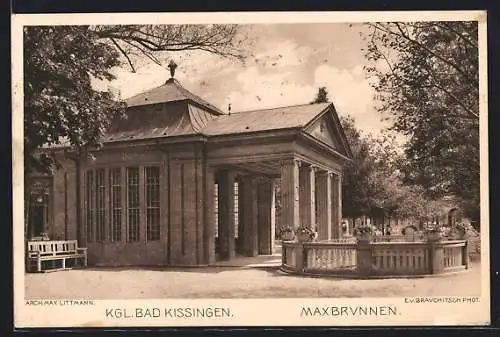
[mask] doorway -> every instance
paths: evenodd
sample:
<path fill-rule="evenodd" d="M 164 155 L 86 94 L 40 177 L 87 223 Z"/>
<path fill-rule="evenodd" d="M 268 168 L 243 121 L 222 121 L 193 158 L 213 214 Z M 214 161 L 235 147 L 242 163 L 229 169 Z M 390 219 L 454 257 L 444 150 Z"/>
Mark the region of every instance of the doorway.
<path fill-rule="evenodd" d="M 29 211 L 29 223 L 28 221 L 30 237 L 34 237 L 39 236 L 46 231 L 47 215 L 47 197 L 44 195 L 32 195 Z"/>

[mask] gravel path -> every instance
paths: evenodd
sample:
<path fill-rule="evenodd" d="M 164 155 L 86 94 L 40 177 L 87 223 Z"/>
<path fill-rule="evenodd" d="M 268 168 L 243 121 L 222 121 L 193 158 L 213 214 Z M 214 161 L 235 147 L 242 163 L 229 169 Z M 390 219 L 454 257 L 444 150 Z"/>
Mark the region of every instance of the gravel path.
<path fill-rule="evenodd" d="M 354 280 L 344 279 L 303 277 L 286 275 L 275 269 L 213 267 L 209 268 L 176 270 L 168 269 L 94 269 L 62 271 L 43 274 L 26 274 L 25 279 L 26 299 L 56 299 L 60 298 L 97 299 L 184 298 L 256 298 L 289 297 L 385 297 L 424 296 L 480 296 L 480 265 L 474 262 L 471 269 L 464 272 L 433 277 L 389 279 Z"/>

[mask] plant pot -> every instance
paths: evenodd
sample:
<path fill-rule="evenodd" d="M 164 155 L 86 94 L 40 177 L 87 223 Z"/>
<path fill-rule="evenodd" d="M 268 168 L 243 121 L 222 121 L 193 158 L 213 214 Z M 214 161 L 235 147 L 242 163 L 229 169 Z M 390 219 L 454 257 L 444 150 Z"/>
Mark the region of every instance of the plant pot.
<path fill-rule="evenodd" d="M 313 238 L 308 234 L 298 234 L 297 237 L 298 241 L 301 242 L 311 242 L 315 239 Z"/>
<path fill-rule="evenodd" d="M 295 234 L 292 232 L 283 232 L 285 233 L 281 233 L 281 240 L 284 241 L 293 241 L 295 238 Z"/>
<path fill-rule="evenodd" d="M 363 234 L 358 236 L 357 237 L 358 242 L 367 244 L 371 242 L 372 240 L 372 235 L 367 234 Z"/>
<path fill-rule="evenodd" d="M 460 239 L 463 240 L 468 240 L 470 235 L 469 235 L 468 231 L 464 231 L 460 233 Z"/>
<path fill-rule="evenodd" d="M 442 236 L 441 232 L 435 232 L 434 231 L 426 233 L 427 240 L 430 241 L 435 242 L 440 241 L 442 240 Z"/>

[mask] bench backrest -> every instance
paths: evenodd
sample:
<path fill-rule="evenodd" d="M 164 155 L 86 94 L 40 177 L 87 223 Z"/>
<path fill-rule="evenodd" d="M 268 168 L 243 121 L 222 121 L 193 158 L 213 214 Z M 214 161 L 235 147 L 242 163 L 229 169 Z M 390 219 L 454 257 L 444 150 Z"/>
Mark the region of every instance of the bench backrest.
<path fill-rule="evenodd" d="M 65 254 L 72 253 L 76 252 L 77 248 L 77 240 L 68 240 L 64 241 L 32 241 L 28 242 L 28 252 L 40 252 L 40 255 L 60 255 Z"/>

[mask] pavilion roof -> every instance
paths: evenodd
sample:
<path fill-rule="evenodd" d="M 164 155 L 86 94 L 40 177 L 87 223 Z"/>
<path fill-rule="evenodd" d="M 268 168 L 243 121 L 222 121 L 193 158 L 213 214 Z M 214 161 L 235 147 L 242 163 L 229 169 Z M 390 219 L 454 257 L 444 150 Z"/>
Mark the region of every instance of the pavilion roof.
<path fill-rule="evenodd" d="M 308 104 L 275 108 L 271 109 L 255 110 L 232 113 L 231 115 L 223 115 L 207 122 L 207 126 L 201 130 L 201 133 L 209 136 L 265 131 L 294 128 L 300 128 L 305 126 L 319 114 L 329 107 L 330 103 L 322 103 L 318 104 Z"/>
<path fill-rule="evenodd" d="M 191 101 L 213 112 L 218 115 L 223 113 L 220 109 L 186 89 L 174 78 L 170 78 L 162 85 L 142 93 L 138 94 L 127 99 L 125 101 L 128 107 L 142 106 L 147 105 L 163 103 L 186 100 Z"/>

